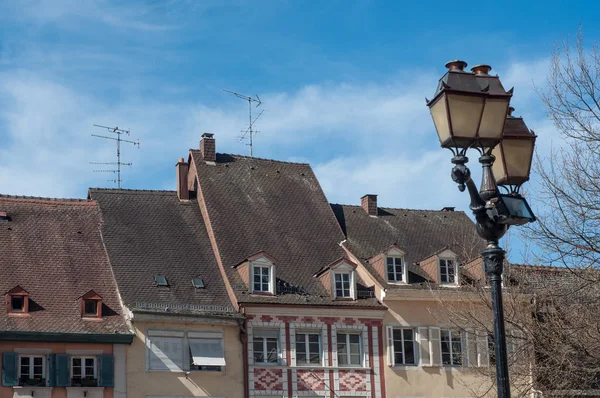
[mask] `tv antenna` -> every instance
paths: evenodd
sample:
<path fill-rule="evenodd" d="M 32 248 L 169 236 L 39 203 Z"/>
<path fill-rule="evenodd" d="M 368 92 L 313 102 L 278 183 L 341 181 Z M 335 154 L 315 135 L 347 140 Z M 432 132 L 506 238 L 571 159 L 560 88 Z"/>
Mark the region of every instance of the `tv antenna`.
<path fill-rule="evenodd" d="M 116 166 L 116 169 L 94 170 L 94 172 L 103 172 L 116 174 L 116 179 L 107 180 L 117 184 L 118 189 L 121 189 L 121 166 L 132 166 L 132 163 L 125 163 L 121 162 L 121 142 L 130 143 L 139 148 L 140 144 L 139 137 L 137 141 L 132 141 L 121 138 L 124 135 L 130 136 L 130 130 L 126 130 L 115 127 L 111 127 L 94 124 L 95 127 L 106 129 L 110 133 L 116 134 L 116 138 L 114 137 L 91 134 L 94 137 L 117 141 L 117 162 L 90 162 L 90 164 L 96 164 Z"/>
<path fill-rule="evenodd" d="M 239 137 L 240 141 L 245 140 L 248 136 L 248 144 L 247 144 L 250 148 L 250 156 L 253 157 L 253 136 L 259 132 L 253 128 L 254 124 L 260 117 L 263 114 L 264 110 L 261 111 L 255 119 L 252 119 L 252 104 L 256 102 L 255 108 L 261 105 L 262 102 L 257 94 L 253 97 L 248 96 L 235 92 L 229 90 L 223 89 L 223 91 L 230 93 L 243 100 L 248 101 L 249 119 L 249 125 L 247 129 L 241 131 L 242 135 Z"/>

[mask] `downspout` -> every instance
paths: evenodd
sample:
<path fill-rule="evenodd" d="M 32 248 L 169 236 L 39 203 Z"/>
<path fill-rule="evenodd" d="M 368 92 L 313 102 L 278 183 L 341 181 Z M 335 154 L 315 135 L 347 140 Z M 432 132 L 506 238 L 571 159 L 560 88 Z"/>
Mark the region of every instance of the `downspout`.
<path fill-rule="evenodd" d="M 249 398 L 249 382 L 248 349 L 248 342 L 247 325 L 247 321 L 245 318 L 242 320 L 238 319 L 239 333 L 239 339 L 242 344 L 243 348 L 243 357 L 242 359 L 243 365 L 244 398 Z"/>

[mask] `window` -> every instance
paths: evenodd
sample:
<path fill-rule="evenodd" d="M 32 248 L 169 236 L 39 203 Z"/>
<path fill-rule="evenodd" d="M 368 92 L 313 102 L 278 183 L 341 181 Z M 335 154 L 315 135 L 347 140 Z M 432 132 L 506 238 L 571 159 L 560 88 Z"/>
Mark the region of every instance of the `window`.
<path fill-rule="evenodd" d="M 389 281 L 400 282 L 408 282 L 404 280 L 404 272 L 403 257 L 387 257 L 387 273 Z"/>
<path fill-rule="evenodd" d="M 179 372 L 184 370 L 207 371 L 220 371 L 225 364 L 223 336 L 221 332 L 201 332 L 165 331 L 149 330 L 147 337 L 148 370 Z"/>
<path fill-rule="evenodd" d="M 98 311 L 98 307 L 99 301 L 97 300 L 93 300 L 87 299 L 85 300 L 84 301 L 84 316 L 89 316 L 94 317 L 99 316 Z"/>
<path fill-rule="evenodd" d="M 25 296 L 21 296 L 13 295 L 14 296 L 10 296 L 11 302 L 11 306 L 10 308 L 11 312 L 24 312 L 25 310 Z"/>
<path fill-rule="evenodd" d="M 205 284 L 203 280 L 200 278 L 193 278 L 192 281 L 193 286 L 198 289 L 203 288 L 205 288 Z"/>
<path fill-rule="evenodd" d="M 393 328 L 393 345 L 394 365 L 416 365 L 415 344 L 415 334 L 413 329 L 407 328 Z"/>
<path fill-rule="evenodd" d="M 204 333 L 199 333 L 189 332 L 188 336 L 190 359 L 189 364 L 190 370 L 203 371 L 221 371 L 223 366 L 225 366 L 224 349 L 223 337 L 221 333 L 208 332 Z"/>
<path fill-rule="evenodd" d="M 262 266 L 258 266 L 254 265 L 253 268 L 253 290 L 256 292 L 271 292 L 270 286 L 271 284 L 270 271 L 270 267 Z"/>
<path fill-rule="evenodd" d="M 456 272 L 455 261 L 452 259 L 439 259 L 440 271 L 440 280 L 442 284 L 456 284 Z"/>
<path fill-rule="evenodd" d="M 279 331 L 255 331 L 253 339 L 253 354 L 255 363 L 270 364 L 278 364 L 278 339 Z"/>
<path fill-rule="evenodd" d="M 19 385 L 40 386 L 46 386 L 45 373 L 45 357 L 41 356 L 27 356 L 23 355 L 19 357 Z"/>
<path fill-rule="evenodd" d="M 351 289 L 351 273 L 334 273 L 335 283 L 335 298 L 352 298 Z"/>
<path fill-rule="evenodd" d="M 338 364 L 339 366 L 356 365 L 361 365 L 362 362 L 361 357 L 361 337 L 359 334 L 343 333 L 337 333 L 337 352 Z"/>
<path fill-rule="evenodd" d="M 442 363 L 445 365 L 458 366 L 462 364 L 462 348 L 461 335 L 460 331 L 441 329 L 441 343 Z"/>
<path fill-rule="evenodd" d="M 158 286 L 168 286 L 168 283 L 165 276 L 163 275 L 155 275 L 154 278 L 155 282 L 157 285 Z"/>
<path fill-rule="evenodd" d="M 71 385 L 74 386 L 97 386 L 97 361 L 96 357 L 71 357 L 71 378 L 72 376 Z"/>
<path fill-rule="evenodd" d="M 318 333 L 296 333 L 296 361 L 298 365 L 317 364 L 321 364 L 321 345 L 320 341 L 321 335 Z"/>

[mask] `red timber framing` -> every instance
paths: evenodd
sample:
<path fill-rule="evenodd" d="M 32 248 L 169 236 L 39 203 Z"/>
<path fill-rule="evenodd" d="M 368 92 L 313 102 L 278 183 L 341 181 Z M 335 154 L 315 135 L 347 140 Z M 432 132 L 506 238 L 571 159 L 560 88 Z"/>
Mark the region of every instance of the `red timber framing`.
<path fill-rule="evenodd" d="M 330 398 L 346 395 L 367 395 L 373 398 L 385 398 L 384 371 L 384 350 L 382 324 L 382 311 L 369 311 L 372 315 L 364 316 L 365 311 L 358 311 L 350 309 L 339 309 L 324 311 L 309 310 L 305 308 L 295 308 L 297 315 L 290 315 L 291 311 L 282 311 L 286 314 L 276 315 L 272 307 L 262 313 L 261 308 L 251 307 L 245 309 L 248 322 L 248 386 L 250 397 L 271 395 L 276 396 L 295 397 L 304 395 L 319 396 Z M 347 334 L 358 335 L 360 344 L 360 364 L 338 364 L 338 338 L 346 338 Z M 269 363 L 258 362 L 267 352 L 260 352 L 254 355 L 254 341 L 258 349 L 264 336 L 268 336 L 272 340 L 276 335 L 278 350 L 277 361 Z M 297 342 L 306 341 L 305 334 L 310 334 L 313 349 L 318 335 L 319 347 L 319 362 L 306 361 L 300 362 L 306 357 L 298 352 L 307 351 L 308 343 L 302 348 L 296 348 Z M 357 312 L 362 314 L 358 317 L 354 316 Z M 337 312 L 340 316 L 330 316 Z"/>

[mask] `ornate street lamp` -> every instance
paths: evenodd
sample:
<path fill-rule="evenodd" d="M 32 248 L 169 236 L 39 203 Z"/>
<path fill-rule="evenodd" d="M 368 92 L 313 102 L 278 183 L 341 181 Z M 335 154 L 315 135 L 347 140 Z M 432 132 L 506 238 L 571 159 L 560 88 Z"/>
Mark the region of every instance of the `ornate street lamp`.
<path fill-rule="evenodd" d="M 487 65 L 478 65 L 465 72 L 466 62 L 457 60 L 447 63 L 448 72 L 440 79 L 434 98 L 426 101 L 431 113 L 442 147 L 450 149 L 454 155 L 451 161 L 454 165 L 451 175 L 461 191 L 467 188 L 471 199 L 470 207 L 475 216 L 477 233 L 488 243 L 482 254 L 486 272 L 489 277 L 493 312 L 497 385 L 499 398 L 509 398 L 510 393 L 501 284 L 501 278 L 505 253 L 498 245 L 499 240 L 511 225 L 520 225 L 535 221 L 535 217 L 525 199 L 519 193 L 520 186 L 529 179 L 531 163 L 536 136 L 527 127 L 521 118 L 513 117 L 509 105 L 513 90 L 506 91 L 497 76 L 490 76 L 491 67 Z M 482 182 L 479 191 L 471 178 L 466 154 L 469 147 L 479 151 L 479 161 L 482 165 Z M 506 194 L 499 193 L 499 186 L 507 190 Z M 496 181 L 494 173 L 499 177 Z"/>

